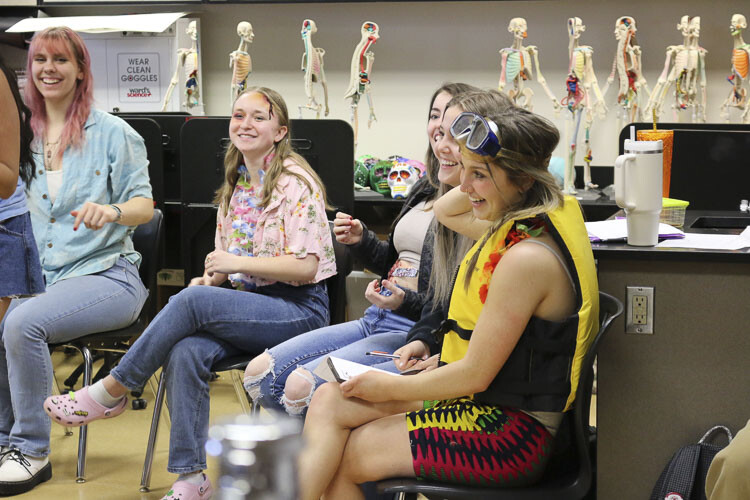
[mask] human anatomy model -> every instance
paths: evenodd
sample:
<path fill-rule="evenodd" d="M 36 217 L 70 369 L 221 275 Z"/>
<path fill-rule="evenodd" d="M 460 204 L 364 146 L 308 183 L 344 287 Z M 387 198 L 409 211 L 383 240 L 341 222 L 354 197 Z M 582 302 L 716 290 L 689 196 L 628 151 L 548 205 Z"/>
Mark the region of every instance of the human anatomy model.
<path fill-rule="evenodd" d="M 235 100 L 244 90 L 247 86 L 247 77 L 252 71 L 252 62 L 248 52 L 249 44 L 253 42 L 254 38 L 254 34 L 252 26 L 249 22 L 243 21 L 237 25 L 237 33 L 240 38 L 240 42 L 238 48 L 229 54 L 229 66 L 232 71 L 230 103 L 233 105 Z"/>
<path fill-rule="evenodd" d="M 742 37 L 742 31 L 748 26 L 744 15 L 736 14 L 731 17 L 730 31 L 733 39 L 732 66 L 731 74 L 727 80 L 732 84 L 732 88 L 727 98 L 723 103 L 721 107 L 721 116 L 729 123 L 729 107 L 737 108 L 742 111 L 741 120 L 742 123 L 750 123 L 750 104 L 748 104 L 748 94 L 747 89 L 742 86 L 748 79 L 748 74 L 750 63 L 750 44 L 745 43 Z"/>
<path fill-rule="evenodd" d="M 367 21 L 361 26 L 361 40 L 355 48 L 351 62 L 350 75 L 350 81 L 344 97 L 351 100 L 350 105 L 351 113 L 350 118 L 354 131 L 354 138 L 356 146 L 358 134 L 358 106 L 362 95 L 366 96 L 369 108 L 368 127 L 376 120 L 370 89 L 370 76 L 374 60 L 374 55 L 370 50 L 379 38 L 379 28 L 376 23 Z"/>
<path fill-rule="evenodd" d="M 590 133 L 595 110 L 603 119 L 607 111 L 593 68 L 593 47 L 579 45 L 580 36 L 586 29 L 579 17 L 568 18 L 569 52 L 569 70 L 566 82 L 567 96 L 561 100 L 561 105 L 569 110 L 572 118 L 566 124 L 566 141 L 568 147 L 564 177 L 564 192 L 568 194 L 575 194 L 574 182 L 575 176 L 575 160 L 577 148 L 578 135 L 582 117 L 584 118 L 585 143 L 586 152 L 584 158 L 584 185 L 586 190 L 599 187 L 592 183 L 590 165 L 592 158 L 590 143 Z"/>
<path fill-rule="evenodd" d="M 181 103 L 182 107 L 189 109 L 198 106 L 202 106 L 201 97 L 199 91 L 198 72 L 199 68 L 198 59 L 198 47 L 197 43 L 198 37 L 197 25 L 196 21 L 191 21 L 186 30 L 186 34 L 191 38 L 191 47 L 188 49 L 179 48 L 177 52 L 177 65 L 167 90 L 161 111 L 166 111 L 173 92 L 179 81 L 179 72 L 182 67 L 186 79 L 184 96 L 185 100 Z"/>
<path fill-rule="evenodd" d="M 527 35 L 527 21 L 523 18 L 512 18 L 509 24 L 508 31 L 513 34 L 514 39 L 511 47 L 501 49 L 499 52 L 501 56 L 501 73 L 498 86 L 500 91 L 504 91 L 507 83 L 512 81 L 513 87 L 507 91 L 508 96 L 513 100 L 516 105 L 531 111 L 533 107 L 532 101 L 533 91 L 529 88 L 524 86 L 524 81 L 533 79 L 532 60 L 536 69 L 538 81 L 553 104 L 555 111 L 559 110 L 560 104 L 548 87 L 540 69 L 537 46 L 523 46 L 523 42 Z"/>
<path fill-rule="evenodd" d="M 304 45 L 304 52 L 302 57 L 301 68 L 304 72 L 304 79 L 305 93 L 308 99 L 305 105 L 299 106 L 300 118 L 302 118 L 302 109 L 310 109 L 316 111 L 316 118 L 320 118 L 320 115 L 323 105 L 317 102 L 314 94 L 313 83 L 320 82 L 323 88 L 325 108 L 324 111 L 325 117 L 329 114 L 327 82 L 324 71 L 323 57 L 325 53 L 325 49 L 314 47 L 312 43 L 312 35 L 318 31 L 315 22 L 310 19 L 305 19 L 302 24 L 301 35 Z"/>
<path fill-rule="evenodd" d="M 635 39 L 636 27 L 636 20 L 628 15 L 616 19 L 614 35 L 618 43 L 612 67 L 612 71 L 603 90 L 602 94 L 606 96 L 609 87 L 617 79 L 618 94 L 617 99 L 619 110 L 617 114 L 617 131 L 621 130 L 623 123 L 629 123 L 642 120 L 647 122 L 650 118 L 643 114 L 647 99 L 651 92 L 642 73 L 641 50 Z"/>
<path fill-rule="evenodd" d="M 648 116 L 654 115 L 657 121 L 661 113 L 664 100 L 673 83 L 675 87 L 674 94 L 675 100 L 672 106 L 675 114 L 675 121 L 679 121 L 679 111 L 692 108 L 692 122 L 705 122 L 706 92 L 705 58 L 707 51 L 698 45 L 700 30 L 700 17 L 683 16 L 677 28 L 683 34 L 683 44 L 667 47 L 665 66 L 649 99 L 646 110 Z"/>

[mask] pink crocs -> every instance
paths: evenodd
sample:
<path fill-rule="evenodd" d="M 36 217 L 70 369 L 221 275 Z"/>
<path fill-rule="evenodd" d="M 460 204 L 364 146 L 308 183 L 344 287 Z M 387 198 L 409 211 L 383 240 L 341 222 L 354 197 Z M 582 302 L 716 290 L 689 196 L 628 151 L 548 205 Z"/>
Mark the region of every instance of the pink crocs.
<path fill-rule="evenodd" d="M 171 488 L 161 500 L 210 500 L 213 496 L 213 492 L 211 484 L 207 476 L 204 473 L 204 481 L 199 485 L 194 485 L 187 481 L 176 481 Z"/>
<path fill-rule="evenodd" d="M 98 419 L 115 417 L 125 410 L 127 403 L 127 398 L 123 397 L 119 404 L 112 408 L 108 408 L 94 401 L 89 394 L 87 386 L 79 390 L 63 395 L 54 395 L 47 398 L 44 403 L 44 409 L 54 422 L 69 427 L 75 427 L 86 425 L 91 422 Z"/>

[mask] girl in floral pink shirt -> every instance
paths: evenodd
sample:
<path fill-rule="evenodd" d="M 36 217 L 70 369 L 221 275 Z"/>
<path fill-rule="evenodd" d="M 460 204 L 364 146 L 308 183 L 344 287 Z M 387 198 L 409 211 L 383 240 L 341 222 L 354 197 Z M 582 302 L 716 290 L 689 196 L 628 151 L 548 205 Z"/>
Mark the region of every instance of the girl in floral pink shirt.
<path fill-rule="evenodd" d="M 204 446 L 207 436 L 209 412 L 208 384 L 211 366 L 221 359 L 243 352 L 259 352 L 297 335 L 327 325 L 329 321 L 328 298 L 323 280 L 335 274 L 335 258 L 326 213 L 325 190 L 319 178 L 304 159 L 291 150 L 287 108 L 281 96 L 268 88 L 251 88 L 240 95 L 234 103 L 229 129 L 231 143 L 225 155 L 225 181 L 217 192 L 218 212 L 215 250 L 206 256 L 204 276 L 193 278 L 190 286 L 171 298 L 109 376 L 93 385 L 68 395 L 50 397 L 43 406 L 55 422 L 65 425 L 82 425 L 99 418 L 108 418 L 120 414 L 126 407 L 125 392 L 143 386 L 158 368 L 163 365 L 172 420 L 168 470 L 180 475 L 164 499 L 209 499 L 212 494 L 211 484 L 202 471 L 207 467 Z M 219 287 L 229 279 L 234 289 Z"/>

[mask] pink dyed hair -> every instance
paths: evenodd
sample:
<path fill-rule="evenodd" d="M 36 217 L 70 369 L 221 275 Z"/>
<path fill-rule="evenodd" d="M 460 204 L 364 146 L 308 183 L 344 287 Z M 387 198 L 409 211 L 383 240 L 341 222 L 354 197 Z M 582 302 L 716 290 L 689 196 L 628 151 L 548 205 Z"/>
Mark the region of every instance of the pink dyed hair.
<path fill-rule="evenodd" d="M 52 55 L 61 54 L 76 62 L 82 74 L 82 79 L 77 82 L 73 100 L 66 114 L 65 123 L 58 148 L 58 157 L 62 154 L 69 145 L 80 147 L 84 139 L 84 133 L 83 128 L 90 113 L 93 97 L 93 78 L 90 67 L 91 61 L 89 53 L 81 37 L 74 31 L 66 27 L 52 27 L 39 32 L 34 35 L 29 48 L 27 62 L 27 73 L 32 80 L 32 66 L 34 58 L 39 51 L 43 50 Z M 25 88 L 25 100 L 32 112 L 31 125 L 36 139 L 41 139 L 45 133 L 47 118 L 46 109 L 43 97 L 32 81 Z"/>

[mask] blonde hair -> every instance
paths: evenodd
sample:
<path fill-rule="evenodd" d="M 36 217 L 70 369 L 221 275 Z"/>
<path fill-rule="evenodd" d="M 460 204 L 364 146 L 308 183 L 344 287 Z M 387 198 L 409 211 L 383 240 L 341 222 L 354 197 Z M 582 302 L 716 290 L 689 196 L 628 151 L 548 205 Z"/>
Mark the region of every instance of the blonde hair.
<path fill-rule="evenodd" d="M 274 155 L 269 166 L 265 170 L 265 175 L 261 197 L 261 206 L 266 208 L 279 180 L 282 175 L 291 175 L 301 180 L 313 194 L 314 189 L 305 176 L 290 170 L 283 165 L 288 158 L 305 171 L 316 183 L 327 210 L 332 209 L 327 200 L 325 188 L 319 176 L 302 156 L 294 152 L 291 147 L 288 110 L 284 99 L 274 90 L 264 87 L 250 87 L 243 92 L 235 99 L 235 103 L 246 94 L 257 93 L 262 95 L 270 105 L 269 115 L 277 117 L 279 126 L 287 128 L 287 132 L 283 138 L 274 144 L 273 151 Z M 223 184 L 216 192 L 214 202 L 219 204 L 224 214 L 228 213 L 230 201 L 239 177 L 238 167 L 243 163 L 244 159 L 242 154 L 231 141 L 227 148 L 224 159 L 225 177 Z"/>
<path fill-rule="evenodd" d="M 556 127 L 547 119 L 523 109 L 516 107 L 503 111 L 483 115 L 498 126 L 498 138 L 503 148 L 494 158 L 486 159 L 489 175 L 498 188 L 492 168 L 501 168 L 506 174 L 509 182 L 519 189 L 530 182 L 530 187 L 524 191 L 520 200 L 509 208 L 495 221 L 483 237 L 476 251 L 471 257 L 464 285 L 468 288 L 472 273 L 476 266 L 479 254 L 489 238 L 503 225 L 508 221 L 528 218 L 549 212 L 563 205 L 564 201 L 563 195 L 553 176 L 547 169 L 551 155 L 559 141 L 559 133 Z M 476 160 L 477 156 L 464 148 L 461 155 Z M 503 149 L 523 155 L 524 160 L 515 155 L 503 156 Z"/>
<path fill-rule="evenodd" d="M 430 285 L 433 295 L 433 309 L 442 304 L 447 304 L 452 291 L 452 282 L 454 270 L 458 267 L 466 254 L 473 245 L 474 241 L 451 230 L 434 220 L 433 271 L 430 277 Z M 453 96 L 446 106 L 446 110 L 451 107 L 457 107 L 464 111 L 477 113 L 482 115 L 511 108 L 514 106 L 513 102 L 504 94 L 496 90 L 485 90 L 473 89 Z M 441 183 L 436 198 L 437 199 L 453 187 Z"/>

